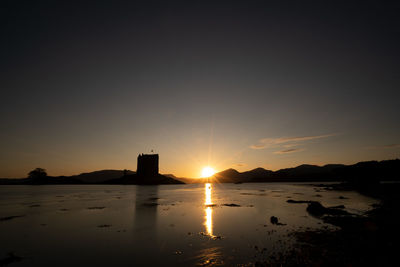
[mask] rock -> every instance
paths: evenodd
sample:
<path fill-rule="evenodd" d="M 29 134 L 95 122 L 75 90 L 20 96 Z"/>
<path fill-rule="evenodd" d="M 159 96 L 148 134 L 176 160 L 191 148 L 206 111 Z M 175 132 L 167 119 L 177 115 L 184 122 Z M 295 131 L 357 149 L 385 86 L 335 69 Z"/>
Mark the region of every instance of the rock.
<path fill-rule="evenodd" d="M 304 201 L 300 200 L 300 201 L 290 199 L 286 201 L 288 202 L 286 203 L 309 203 L 313 201 Z"/>
<path fill-rule="evenodd" d="M 270 217 L 270 222 L 275 225 L 285 225 L 287 224 L 280 223 L 277 217 L 273 216 Z"/>
<path fill-rule="evenodd" d="M 328 208 L 323 207 L 319 202 L 313 201 L 308 204 L 307 211 L 309 213 L 312 215 L 316 216 L 320 216 L 324 215 L 327 211 L 325 210 Z"/>
<path fill-rule="evenodd" d="M 96 227 L 101 228 L 108 228 L 112 226 L 108 224 L 101 224 L 103 225 L 99 225 Z"/>
<path fill-rule="evenodd" d="M 154 207 L 160 204 L 154 202 L 150 202 L 148 203 L 143 203 L 142 206 L 149 207 Z"/>
<path fill-rule="evenodd" d="M 343 205 L 339 205 L 335 206 L 329 207 L 329 209 L 345 209 L 345 206 Z"/>
<path fill-rule="evenodd" d="M 304 201 L 300 200 L 300 201 L 290 199 L 286 201 L 288 202 L 286 203 L 306 203 L 308 204 L 307 208 L 307 212 L 311 215 L 318 217 L 325 215 L 349 215 L 349 213 L 343 210 L 345 207 L 344 205 L 340 205 L 326 208 L 321 204 L 317 201 Z"/>
<path fill-rule="evenodd" d="M 337 206 L 328 208 L 324 207 L 323 205 L 316 201 L 312 201 L 308 204 L 307 211 L 308 213 L 314 216 L 319 217 L 323 216 L 324 215 L 350 215 L 347 211 L 343 210 L 341 210 L 345 207 L 342 205 Z"/>
<path fill-rule="evenodd" d="M 24 258 L 16 255 L 12 252 L 10 252 L 7 257 L 6 257 L 2 259 L 0 259 L 0 266 L 5 266 L 15 262 L 21 261 Z"/>
<path fill-rule="evenodd" d="M 228 204 L 223 204 L 223 206 L 234 207 L 240 207 L 240 205 L 232 203 Z"/>
<path fill-rule="evenodd" d="M 23 217 L 26 215 L 15 215 L 17 216 L 12 216 L 2 217 L 1 216 L 0 221 L 6 221 L 11 220 L 15 218 Z"/>

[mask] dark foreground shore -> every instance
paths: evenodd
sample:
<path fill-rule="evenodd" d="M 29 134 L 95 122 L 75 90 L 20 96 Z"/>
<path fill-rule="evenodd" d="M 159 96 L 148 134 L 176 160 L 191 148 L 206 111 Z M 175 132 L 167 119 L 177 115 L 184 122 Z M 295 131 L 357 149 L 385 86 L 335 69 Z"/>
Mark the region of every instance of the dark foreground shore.
<path fill-rule="evenodd" d="M 295 247 L 286 254 L 272 258 L 265 262 L 256 262 L 254 266 L 374 266 L 400 266 L 399 252 L 400 224 L 400 184 L 391 184 L 381 184 L 368 187 L 356 187 L 345 185 L 326 186 L 325 189 L 332 190 L 355 190 L 365 195 L 379 199 L 382 203 L 377 205 L 363 216 L 355 216 L 347 214 L 333 213 L 329 214 L 329 209 L 326 210 L 327 214 L 323 214 L 318 210 L 314 216 L 318 217 L 325 222 L 338 226 L 340 230 L 332 231 L 327 230 L 313 231 L 302 231 L 292 233 L 298 242 Z"/>
<path fill-rule="evenodd" d="M 70 266 L 85 263 L 89 266 L 267 266 L 398 266 L 397 259 L 399 228 L 399 184 L 376 184 L 364 188 L 333 184 L 328 185 L 247 183 L 247 184 L 156 186 L 89 185 L 85 186 L 8 186 L 0 188 L 1 194 L 0 235 L 2 239 L 0 247 L 0 266 Z M 60 241 L 55 245 L 54 240 Z"/>

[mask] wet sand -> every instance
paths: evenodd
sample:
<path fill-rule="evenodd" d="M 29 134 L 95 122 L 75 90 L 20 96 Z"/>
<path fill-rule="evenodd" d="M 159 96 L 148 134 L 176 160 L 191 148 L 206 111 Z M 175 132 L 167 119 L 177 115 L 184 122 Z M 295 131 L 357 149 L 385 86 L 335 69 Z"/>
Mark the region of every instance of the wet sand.
<path fill-rule="evenodd" d="M 330 190 L 341 191 L 357 191 L 365 195 L 379 199 L 381 203 L 373 205 L 374 209 L 366 212 L 361 216 L 344 216 L 339 214 L 321 217 L 324 222 L 340 227 L 336 230 L 318 230 L 296 231 L 292 233 L 297 241 L 293 249 L 287 252 L 284 256 L 277 258 L 270 258 L 264 261 L 254 264 L 260 266 L 400 266 L 398 252 L 400 247 L 398 243 L 400 236 L 400 196 L 399 192 L 400 188 L 400 184 L 397 183 L 393 184 L 383 184 L 360 188 L 351 186 L 335 186 Z"/>
<path fill-rule="evenodd" d="M 287 200 L 319 202 L 324 208 L 341 210 L 360 219 L 373 212 L 373 207 L 382 202 L 375 196 L 370 196 L 351 190 L 339 191 L 313 185 L 276 183 L 266 184 L 231 184 L 144 186 L 0 186 L 0 233 L 2 240 L 0 247 L 0 261 L 15 266 L 68 266 L 72 265 L 121 266 L 129 265 L 152 266 L 248 266 L 269 264 L 294 266 L 300 264 L 308 265 L 315 260 L 312 256 L 312 244 L 316 244 L 317 236 L 335 236 L 342 232 L 342 226 L 322 216 L 316 216 L 307 211 L 309 202 L 291 203 Z"/>

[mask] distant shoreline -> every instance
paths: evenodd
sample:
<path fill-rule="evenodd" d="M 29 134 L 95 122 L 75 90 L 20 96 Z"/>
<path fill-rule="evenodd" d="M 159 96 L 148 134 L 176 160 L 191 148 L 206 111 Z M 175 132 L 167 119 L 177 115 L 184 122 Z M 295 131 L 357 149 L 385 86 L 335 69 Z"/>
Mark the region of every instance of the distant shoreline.
<path fill-rule="evenodd" d="M 244 172 L 239 172 L 234 169 L 228 169 L 218 173 L 208 178 L 190 178 L 176 177 L 172 174 L 162 175 L 160 174 L 153 177 L 138 177 L 135 172 L 127 170 L 107 170 L 97 171 L 70 176 L 46 176 L 39 179 L 25 178 L 6 178 L 0 179 L 0 185 L 59 184 L 89 184 L 130 184 L 145 185 L 195 183 L 243 183 L 306 182 L 347 182 L 353 184 L 375 184 L 383 181 L 400 182 L 400 159 L 375 161 L 360 162 L 352 165 L 330 164 L 322 166 L 310 165 L 305 164 L 292 168 L 288 168 L 274 171 L 258 168 Z"/>

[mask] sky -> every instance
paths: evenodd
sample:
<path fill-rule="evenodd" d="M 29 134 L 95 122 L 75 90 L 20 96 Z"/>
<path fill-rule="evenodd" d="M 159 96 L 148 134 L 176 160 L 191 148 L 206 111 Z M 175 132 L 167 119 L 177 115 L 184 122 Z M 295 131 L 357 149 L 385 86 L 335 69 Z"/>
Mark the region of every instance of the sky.
<path fill-rule="evenodd" d="M 274 170 L 303 164 L 354 163 L 361 161 L 400 158 L 400 28 L 400 3 L 380 1 L 205 1 L 15 1 L 0 2 L 0 87 L 1 91 L 0 120 L 0 177 L 25 177 L 29 171 L 37 167 L 45 168 L 49 175 L 69 175 L 104 169 L 136 169 L 137 154 L 153 152 L 160 154 L 160 172 L 181 177 L 200 177 L 202 167 L 209 165 L 219 171 L 229 168 L 245 171 L 258 167 Z"/>

